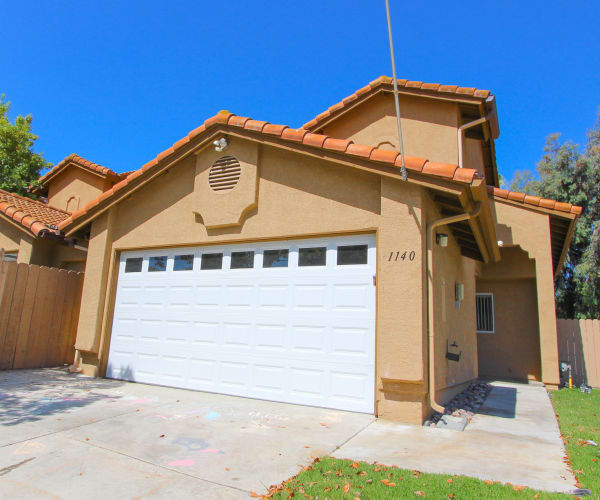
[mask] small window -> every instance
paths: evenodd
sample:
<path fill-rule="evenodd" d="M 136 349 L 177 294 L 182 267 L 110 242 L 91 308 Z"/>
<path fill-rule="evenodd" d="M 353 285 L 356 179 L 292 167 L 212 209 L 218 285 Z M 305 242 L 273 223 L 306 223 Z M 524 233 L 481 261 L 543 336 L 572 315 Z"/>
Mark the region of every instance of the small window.
<path fill-rule="evenodd" d="M 134 273 L 141 272 L 142 268 L 143 258 L 141 257 L 138 257 L 134 258 L 127 258 L 126 261 L 125 269 L 125 273 Z"/>
<path fill-rule="evenodd" d="M 368 245 L 352 245 L 348 246 L 337 246 L 337 265 L 352 265 L 367 264 L 368 256 Z"/>
<path fill-rule="evenodd" d="M 282 249 L 280 250 L 264 250 L 263 255 L 263 268 L 284 267 L 288 267 L 289 249 Z"/>
<path fill-rule="evenodd" d="M 476 296 L 476 315 L 477 333 L 494 333 L 494 311 L 493 294 L 489 293 L 478 293 Z"/>
<path fill-rule="evenodd" d="M 193 270 L 194 257 L 193 253 L 188 255 L 175 255 L 174 260 L 174 264 L 173 271 L 182 271 Z"/>
<path fill-rule="evenodd" d="M 166 271 L 167 260 L 167 256 L 155 256 L 149 258 L 148 272 L 161 272 Z"/>
<path fill-rule="evenodd" d="M 8 253 L 5 253 L 4 256 L 4 261 L 7 262 L 16 262 L 18 253 L 16 252 L 12 252 Z"/>
<path fill-rule="evenodd" d="M 231 262 L 230 269 L 238 269 L 253 268 L 254 262 L 254 251 L 246 251 L 242 252 L 232 252 L 231 257 Z"/>
<path fill-rule="evenodd" d="M 208 253 L 202 255 L 201 264 L 201 270 L 218 270 L 222 269 L 223 253 Z"/>
<path fill-rule="evenodd" d="M 326 247 L 317 247 L 313 248 L 299 248 L 299 260 L 298 264 L 300 267 L 309 266 L 326 266 Z"/>

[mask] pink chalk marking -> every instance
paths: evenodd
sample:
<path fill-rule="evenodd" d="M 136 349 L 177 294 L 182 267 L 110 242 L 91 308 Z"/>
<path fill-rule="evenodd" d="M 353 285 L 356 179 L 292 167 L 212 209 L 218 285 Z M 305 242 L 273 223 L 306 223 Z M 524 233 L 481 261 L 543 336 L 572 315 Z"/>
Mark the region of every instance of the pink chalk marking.
<path fill-rule="evenodd" d="M 186 467 L 193 466 L 196 462 L 192 459 L 183 459 L 181 460 L 177 460 L 169 462 L 168 466 L 179 467 Z"/>
<path fill-rule="evenodd" d="M 132 402 L 134 404 L 147 403 L 149 400 L 147 398 L 143 397 L 137 399 Z"/>
<path fill-rule="evenodd" d="M 202 450 L 200 450 L 200 453 L 218 453 L 221 451 L 218 449 L 214 449 L 206 448 Z"/>

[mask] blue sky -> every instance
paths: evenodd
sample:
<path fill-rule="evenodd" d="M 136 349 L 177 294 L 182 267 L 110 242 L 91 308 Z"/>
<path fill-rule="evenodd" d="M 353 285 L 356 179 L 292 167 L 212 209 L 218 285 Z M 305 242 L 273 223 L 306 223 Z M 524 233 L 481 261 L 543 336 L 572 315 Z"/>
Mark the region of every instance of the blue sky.
<path fill-rule="evenodd" d="M 118 171 L 138 168 L 219 110 L 297 127 L 383 73 L 391 75 L 384 0 L 278 2 L 261 0 L 220 2 L 186 1 L 22 1 L 2 4 L 0 90 L 13 104 L 12 115 L 33 113 L 35 131 L 40 137 L 36 147 L 53 164 L 73 152 Z M 583 143 L 586 130 L 594 124 L 600 100 L 600 1 L 546 1 L 454 2 L 405 2 L 390 0 L 399 78 L 491 89 L 497 96 L 501 134 L 496 144 L 499 170 L 508 179 L 516 169 L 535 168 L 547 134 L 561 131 L 564 138 Z"/>

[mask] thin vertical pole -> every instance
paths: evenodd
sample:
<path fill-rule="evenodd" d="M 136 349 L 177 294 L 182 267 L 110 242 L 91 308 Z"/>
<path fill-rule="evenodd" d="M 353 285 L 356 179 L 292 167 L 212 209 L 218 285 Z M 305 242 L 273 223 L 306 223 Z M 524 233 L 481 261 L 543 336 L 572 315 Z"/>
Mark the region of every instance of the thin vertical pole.
<path fill-rule="evenodd" d="M 394 93 L 398 132 L 399 146 L 401 158 L 401 173 L 403 180 L 407 180 L 407 172 L 405 166 L 404 149 L 403 144 L 401 120 L 397 81 L 395 64 L 395 60 L 393 44 L 390 12 L 389 5 L 389 0 L 386 0 L 386 9 L 390 50 L 392 68 Z"/>

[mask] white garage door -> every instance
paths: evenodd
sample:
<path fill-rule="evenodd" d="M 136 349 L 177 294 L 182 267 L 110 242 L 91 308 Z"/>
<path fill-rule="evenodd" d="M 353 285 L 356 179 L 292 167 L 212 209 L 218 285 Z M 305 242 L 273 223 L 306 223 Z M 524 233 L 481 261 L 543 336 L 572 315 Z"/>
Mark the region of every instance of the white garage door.
<path fill-rule="evenodd" d="M 372 413 L 374 409 L 375 297 L 374 277 L 376 268 L 375 236 L 369 235 L 234 245 L 124 252 L 121 256 L 107 377 L 263 399 Z"/>

